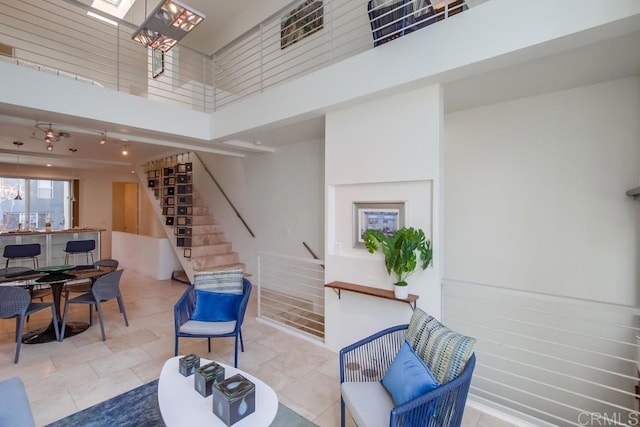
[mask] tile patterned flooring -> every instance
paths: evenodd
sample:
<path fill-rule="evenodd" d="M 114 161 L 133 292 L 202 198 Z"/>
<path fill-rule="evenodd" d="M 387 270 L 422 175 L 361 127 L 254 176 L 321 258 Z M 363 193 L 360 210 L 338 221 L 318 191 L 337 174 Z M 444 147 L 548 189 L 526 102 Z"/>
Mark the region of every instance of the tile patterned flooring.
<path fill-rule="evenodd" d="M 85 332 L 60 342 L 22 346 L 19 364 L 13 364 L 15 349 L 13 338 L 15 321 L 5 320 L 0 322 L 0 380 L 19 375 L 25 383 L 37 426 L 44 425 L 146 383 L 158 377 L 165 360 L 173 356 L 174 339 L 173 306 L 186 286 L 170 280 L 159 281 L 132 271 L 124 271 L 121 287 L 130 324 L 127 328 L 114 300 L 104 304 L 106 341 L 102 341 L 98 322 Z M 257 320 L 256 292 L 253 292 L 243 327 L 245 352 L 239 354 L 239 366 L 268 383 L 277 393 L 280 402 L 322 427 L 339 427 L 340 412 L 338 355 L 323 347 L 290 335 Z M 212 339 L 212 354 L 207 354 L 206 339 L 180 339 L 180 354 L 192 353 L 233 364 L 233 338 Z M 464 427 L 496 427 L 509 426 L 510 424 L 468 407 L 465 411 Z M 50 318 L 44 310 L 32 316 L 25 329 L 30 330 L 48 324 Z M 86 306 L 71 307 L 70 321 L 88 321 L 88 311 Z M 353 427 L 353 422 L 349 419 L 348 426 Z"/>

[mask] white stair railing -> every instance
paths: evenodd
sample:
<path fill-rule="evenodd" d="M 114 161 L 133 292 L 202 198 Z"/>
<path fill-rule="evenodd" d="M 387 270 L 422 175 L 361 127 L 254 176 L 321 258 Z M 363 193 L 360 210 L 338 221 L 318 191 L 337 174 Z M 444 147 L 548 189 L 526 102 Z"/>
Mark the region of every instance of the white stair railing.
<path fill-rule="evenodd" d="M 283 255 L 262 253 L 258 258 L 258 317 L 303 335 L 313 340 L 324 341 L 325 326 L 324 319 L 324 270 L 322 266 L 322 260 L 316 260 Z"/>

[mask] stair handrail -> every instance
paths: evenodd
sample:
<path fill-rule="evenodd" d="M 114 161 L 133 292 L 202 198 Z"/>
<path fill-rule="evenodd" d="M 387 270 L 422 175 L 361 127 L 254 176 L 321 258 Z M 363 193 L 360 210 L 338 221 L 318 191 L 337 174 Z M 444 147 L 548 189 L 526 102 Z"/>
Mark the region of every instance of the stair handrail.
<path fill-rule="evenodd" d="M 306 242 L 303 241 L 302 243 L 306 250 L 311 254 L 314 259 L 319 260 L 321 260 L 320 259 L 309 246 Z M 324 271 L 324 264 L 320 264 L 321 267 Z"/>
<path fill-rule="evenodd" d="M 244 219 L 231 201 L 218 182 L 209 170 L 205 163 L 201 159 L 197 152 L 193 152 L 198 159 L 202 165 L 207 174 L 208 174 L 215 184 L 225 199 L 229 204 L 235 213 L 247 230 L 252 237 L 255 238 L 255 235 Z"/>

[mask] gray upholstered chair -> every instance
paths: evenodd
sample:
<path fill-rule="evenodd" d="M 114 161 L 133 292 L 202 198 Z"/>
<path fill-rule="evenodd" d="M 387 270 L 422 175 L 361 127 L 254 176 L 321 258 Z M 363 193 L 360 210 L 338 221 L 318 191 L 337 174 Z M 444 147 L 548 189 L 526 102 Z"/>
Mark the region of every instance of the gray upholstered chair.
<path fill-rule="evenodd" d="M 12 377 L 0 382 L 0 426 L 25 427 L 34 427 L 35 423 L 23 382 L 19 377 Z"/>
<path fill-rule="evenodd" d="M 3 286 L 0 289 L 0 318 L 5 319 L 12 318 L 16 318 L 16 350 L 14 363 L 18 363 L 19 359 L 25 320 L 27 316 L 43 309 L 50 308 L 54 319 L 53 324 L 55 329 L 56 339 L 60 341 L 60 337 L 54 304 L 51 302 L 32 303 L 29 291 L 21 287 Z"/>
<path fill-rule="evenodd" d="M 125 321 L 125 325 L 129 327 L 125 307 L 119 286 L 121 277 L 124 270 L 117 270 L 100 277 L 99 277 L 93 285 L 91 291 L 74 298 L 66 299 L 64 309 L 62 328 L 61 334 L 64 335 L 68 314 L 69 305 L 74 304 L 86 304 L 95 305 L 98 315 L 102 334 L 103 342 L 106 338 L 101 303 L 109 300 L 116 299 L 121 313 L 122 313 Z M 90 324 L 92 324 L 92 315 L 90 311 Z"/>

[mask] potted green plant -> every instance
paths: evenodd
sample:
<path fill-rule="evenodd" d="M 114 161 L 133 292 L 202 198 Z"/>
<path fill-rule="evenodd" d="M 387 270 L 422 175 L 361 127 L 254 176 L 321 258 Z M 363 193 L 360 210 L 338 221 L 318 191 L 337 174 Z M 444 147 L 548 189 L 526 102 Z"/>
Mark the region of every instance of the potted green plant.
<path fill-rule="evenodd" d="M 426 238 L 423 230 L 410 227 L 403 227 L 391 235 L 387 236 L 378 230 L 370 229 L 365 232 L 363 236 L 364 243 L 370 254 L 381 248 L 385 260 L 385 266 L 389 275 L 395 276 L 396 281 L 394 284 L 394 291 L 396 298 L 403 299 L 408 298 L 407 277 L 412 274 L 418 265 L 418 257 L 423 271 L 431 262 L 433 253 L 430 240 Z"/>
<path fill-rule="evenodd" d="M 44 226 L 45 226 L 45 231 L 49 232 L 50 231 L 52 226 L 51 220 L 50 218 L 46 218 Z"/>

